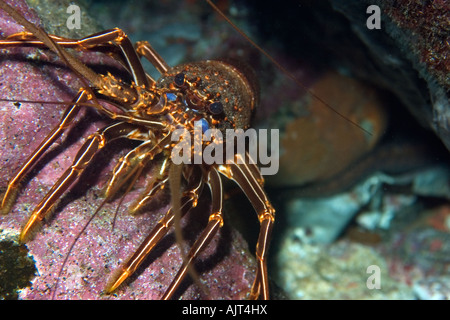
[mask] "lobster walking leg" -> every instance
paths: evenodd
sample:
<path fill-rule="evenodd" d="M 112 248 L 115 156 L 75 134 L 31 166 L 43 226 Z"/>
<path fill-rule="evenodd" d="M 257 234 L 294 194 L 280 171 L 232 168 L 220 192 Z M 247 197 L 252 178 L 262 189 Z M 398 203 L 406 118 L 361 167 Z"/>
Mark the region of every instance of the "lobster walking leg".
<path fill-rule="evenodd" d="M 157 144 L 154 140 L 148 140 L 129 152 L 119 160 L 113 171 L 113 173 L 106 186 L 104 193 L 105 197 L 109 198 L 115 194 L 119 188 L 133 176 L 142 171 L 148 163 L 148 162 L 152 160 L 156 154 L 160 153 L 162 148 L 160 144 L 164 144 L 168 137 L 164 138 Z"/>
<path fill-rule="evenodd" d="M 0 213 L 7 214 L 11 208 L 17 194 L 20 183 L 31 170 L 43 154 L 53 143 L 73 122 L 80 109 L 79 103 L 86 102 L 86 93 L 83 89 L 72 102 L 72 104 L 68 107 L 59 123 L 47 136 L 23 164 L 14 177 L 10 181 L 1 203 L 0 208 Z"/>
<path fill-rule="evenodd" d="M 143 41 L 136 43 L 136 51 L 127 36 L 121 29 L 115 28 L 90 35 L 80 39 L 74 39 L 66 38 L 54 35 L 48 35 L 55 43 L 64 48 L 68 48 L 86 51 L 91 51 L 104 52 L 117 58 L 122 64 L 126 68 L 132 73 L 135 82 L 138 86 L 142 85 L 149 86 L 148 78 L 139 60 L 139 56 L 145 56 L 155 67 L 159 72 L 164 73 L 170 68 L 163 59 L 150 45 L 147 41 Z M 46 44 L 38 39 L 33 33 L 27 32 L 20 32 L 22 33 L 12 34 L 5 39 L 0 41 L 0 48 L 23 47 L 47 48 Z M 150 78 L 150 84 L 156 82 Z"/>
<path fill-rule="evenodd" d="M 153 249 L 166 234 L 174 223 L 175 219 L 175 212 L 170 208 L 162 219 L 159 221 L 129 260 L 122 266 L 119 274 L 114 277 L 106 289 L 106 293 L 111 293 L 119 287 L 128 277 L 134 273 L 139 266 L 150 253 Z M 198 197 L 202 190 L 203 184 L 203 179 L 196 179 L 191 182 L 181 198 L 181 214 L 182 216 L 188 212 L 191 208 L 196 206 Z"/>
<path fill-rule="evenodd" d="M 171 284 L 166 291 L 162 298 L 162 299 L 166 300 L 170 299 L 175 291 L 179 286 L 186 274 L 190 265 L 202 250 L 206 248 L 218 231 L 223 225 L 222 206 L 223 208 L 223 189 L 221 179 L 217 171 L 214 169 L 209 172 L 208 179 L 208 184 L 210 188 L 212 196 L 212 212 L 209 217 L 209 221 L 207 225 L 188 253 L 180 269 Z"/>
<path fill-rule="evenodd" d="M 155 170 L 150 181 L 148 181 L 145 191 L 139 196 L 134 203 L 130 205 L 129 210 L 130 214 L 136 214 L 140 212 L 144 206 L 148 204 L 160 191 L 164 189 L 168 181 L 168 160 L 167 157 L 164 161 L 157 166 L 158 170 Z"/>
<path fill-rule="evenodd" d="M 49 213 L 55 206 L 58 200 L 64 192 L 68 189 L 84 170 L 92 160 L 95 154 L 109 142 L 121 137 L 125 137 L 131 131 L 136 128 L 126 123 L 121 122 L 109 126 L 100 130 L 88 137 L 88 138 L 78 152 L 70 168 L 67 169 L 37 206 L 23 229 L 19 238 L 20 242 L 25 242 L 30 238 L 32 231 Z"/>
<path fill-rule="evenodd" d="M 136 43 L 136 52 L 137 52 L 139 56 L 144 57 L 153 65 L 154 65 L 157 70 L 162 74 L 166 73 L 169 69 L 170 68 L 164 60 L 151 46 L 149 42 L 145 41 L 140 41 Z"/>
<path fill-rule="evenodd" d="M 257 266 L 257 271 L 255 279 L 253 283 L 250 295 L 250 299 L 256 299 L 261 296 L 264 299 L 269 299 L 269 289 L 267 271 L 267 264 L 266 260 L 269 241 L 275 218 L 275 211 L 267 197 L 261 184 L 260 176 L 255 175 L 256 169 L 251 167 L 256 164 L 249 164 L 245 163 L 240 155 L 236 153 L 234 163 L 219 166 L 219 171 L 230 179 L 235 181 L 244 192 L 257 212 L 260 225 L 260 232 L 256 248 Z"/>

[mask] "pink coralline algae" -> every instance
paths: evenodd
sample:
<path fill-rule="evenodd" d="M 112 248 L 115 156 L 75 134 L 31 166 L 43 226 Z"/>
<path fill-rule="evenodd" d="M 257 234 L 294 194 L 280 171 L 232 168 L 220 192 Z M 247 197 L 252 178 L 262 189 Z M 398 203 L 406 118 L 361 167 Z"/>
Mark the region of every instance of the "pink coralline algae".
<path fill-rule="evenodd" d="M 33 240 L 25 243 L 35 263 L 37 273 L 30 286 L 21 290 L 19 299 L 138 299 L 159 299 L 174 277 L 181 263 L 180 248 L 171 232 L 167 236 L 132 277 L 112 295 L 103 294 L 106 284 L 114 273 L 136 249 L 169 207 L 169 201 L 161 201 L 147 212 L 136 216 L 128 214 L 126 208 L 137 196 L 145 185 L 141 180 L 123 199 L 119 198 L 104 205 L 82 233 L 83 228 L 102 203 L 101 189 L 117 160 L 127 149 L 126 144 L 112 145 L 99 155 L 81 178 L 61 200 L 53 214 L 36 233 Z M 9 100 L 0 102 L 0 192 L 4 192 L 8 183 L 20 166 L 58 122 L 64 111 L 65 105 L 45 103 L 58 101 L 65 102 L 70 101 L 80 86 L 79 80 L 50 52 L 29 48 L 25 49 L 1 49 L 0 68 L 1 98 Z M 207 298 L 241 299 L 246 297 L 254 277 L 255 261 L 241 235 L 229 226 L 227 219 L 226 225 L 197 260 L 196 266 L 205 290 L 200 290 L 188 280 L 179 292 L 184 299 Z M 69 129 L 48 151 L 22 184 L 18 197 L 9 214 L 0 216 L 0 239 L 16 240 L 20 231 L 36 205 L 45 195 L 55 181 L 71 163 L 86 136 L 103 126 L 106 120 L 89 110 L 78 116 L 76 125 Z M 192 244 L 208 219 L 208 204 L 201 204 L 202 209 L 192 211 L 183 220 L 182 227 L 186 245 Z M 1 37 L 24 30 L 0 10 Z M 30 22 L 36 23 L 40 19 L 20 1 L 16 1 L 17 6 Z M 88 56 L 90 63 L 104 64 L 106 59 L 98 54 Z M 69 251 L 75 240 L 77 240 L 68 257 Z M 31 100 L 43 103 L 26 103 Z"/>

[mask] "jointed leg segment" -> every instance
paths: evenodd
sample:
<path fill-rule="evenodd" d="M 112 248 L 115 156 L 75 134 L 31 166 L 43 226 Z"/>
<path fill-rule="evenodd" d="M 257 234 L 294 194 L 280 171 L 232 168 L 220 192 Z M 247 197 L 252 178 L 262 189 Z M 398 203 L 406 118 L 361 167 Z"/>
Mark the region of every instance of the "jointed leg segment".
<path fill-rule="evenodd" d="M 212 195 L 212 213 L 210 214 L 209 221 L 206 227 L 189 251 L 180 269 L 171 284 L 166 291 L 162 298 L 162 299 L 166 300 L 170 299 L 184 278 L 187 272 L 189 267 L 200 252 L 206 248 L 218 231 L 223 225 L 222 207 L 223 197 L 223 191 L 221 179 L 218 173 L 214 168 L 209 173 L 208 178 L 208 182 Z"/>
<path fill-rule="evenodd" d="M 242 162 L 238 161 L 239 153 L 235 157 L 235 163 L 224 165 L 219 167 L 219 171 L 230 179 L 235 181 L 239 185 L 251 202 L 257 213 L 260 224 L 260 233 L 258 239 L 256 250 L 257 266 L 257 271 L 255 279 L 253 283 L 250 295 L 250 299 L 256 299 L 261 296 L 267 300 L 269 297 L 269 289 L 267 271 L 267 254 L 269 241 L 275 218 L 275 211 L 267 197 L 263 189 L 258 176 L 254 172 L 258 172 L 255 164 L 237 164 Z"/>
<path fill-rule="evenodd" d="M 108 142 L 127 135 L 131 130 L 136 129 L 129 124 L 121 122 L 107 127 L 89 136 L 85 143 L 78 152 L 70 168 L 65 171 L 64 173 L 53 186 L 47 194 L 34 210 L 26 225 L 23 229 L 19 238 L 21 242 L 25 242 L 30 236 L 32 231 L 45 217 L 55 206 L 58 200 L 62 195 L 73 183 L 90 163 L 97 151 L 104 147 Z"/>
<path fill-rule="evenodd" d="M 172 208 L 167 211 L 164 217 L 160 220 L 135 252 L 122 267 L 120 272 L 117 276 L 113 278 L 111 282 L 106 289 L 106 293 L 111 293 L 119 287 L 128 277 L 134 273 L 139 266 L 159 242 L 167 233 L 174 223 L 175 217 L 175 213 Z M 203 180 L 201 179 L 192 179 L 183 195 L 181 199 L 181 214 L 182 216 L 188 212 L 191 208 L 196 206 L 196 200 L 201 192 L 203 187 Z"/>
<path fill-rule="evenodd" d="M 3 197 L 0 208 L 0 212 L 4 214 L 8 213 L 12 205 L 18 190 L 20 183 L 31 170 L 43 154 L 54 142 L 73 122 L 80 109 L 78 104 L 86 101 L 86 91 L 81 91 L 66 110 L 58 125 L 53 129 L 24 163 L 14 177 L 9 183 L 6 191 Z"/>

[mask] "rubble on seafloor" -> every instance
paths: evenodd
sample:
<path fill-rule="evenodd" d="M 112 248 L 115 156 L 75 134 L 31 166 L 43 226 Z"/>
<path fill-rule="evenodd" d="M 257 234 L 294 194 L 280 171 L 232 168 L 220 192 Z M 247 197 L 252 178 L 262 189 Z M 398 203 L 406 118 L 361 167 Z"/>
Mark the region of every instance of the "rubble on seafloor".
<path fill-rule="evenodd" d="M 353 196 L 358 198 L 357 191 L 351 193 L 335 196 L 330 199 L 300 200 L 291 203 L 291 207 L 286 210 L 290 214 L 285 225 L 290 225 L 275 246 L 276 255 L 273 263 L 276 267 L 279 284 L 285 289 L 289 298 L 298 299 L 448 299 L 450 295 L 447 284 L 450 265 L 450 213 L 448 204 L 431 210 L 420 209 L 420 201 L 411 196 L 393 195 L 384 195 L 361 207 L 356 203 L 361 199 L 353 201 L 349 200 Z M 379 269 L 381 290 L 370 288 L 366 283 L 372 274 L 367 268 L 374 265 Z M 318 268 L 319 263 L 328 267 L 325 271 Z M 345 204 L 349 202 L 353 204 L 353 209 Z M 341 253 L 336 256 L 331 253 L 337 251 Z M 321 284 L 316 287 L 312 284 L 316 282 Z"/>
<path fill-rule="evenodd" d="M 372 248 L 358 244 L 344 241 L 338 242 L 328 246 L 302 243 L 300 238 L 296 237 L 294 230 L 293 233 L 286 235 L 285 241 L 282 245 L 282 251 L 278 253 L 279 273 L 278 281 L 285 289 L 290 299 L 340 299 L 413 299 L 414 295 L 406 284 L 397 281 L 391 278 L 387 271 L 387 264 L 383 257 Z M 376 266 L 372 270 L 371 266 Z"/>

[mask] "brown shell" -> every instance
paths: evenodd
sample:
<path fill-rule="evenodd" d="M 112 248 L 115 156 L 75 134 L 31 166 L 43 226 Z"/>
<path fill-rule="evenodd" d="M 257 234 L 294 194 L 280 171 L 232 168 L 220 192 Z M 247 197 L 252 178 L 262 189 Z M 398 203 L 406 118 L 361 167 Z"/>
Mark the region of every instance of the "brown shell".
<path fill-rule="evenodd" d="M 229 61 L 206 60 L 198 62 L 182 64 L 172 68 L 158 80 L 157 86 L 168 88 L 173 81 L 175 75 L 182 72 L 189 79 L 200 77 L 202 80 L 198 88 L 198 90 L 208 93 L 215 97 L 218 96 L 214 101 L 220 101 L 224 107 L 224 118 L 216 127 L 221 130 L 228 129 L 245 129 L 249 127 L 252 113 L 255 108 L 258 101 L 258 87 L 253 72 L 249 71 L 246 67 L 240 66 Z"/>

